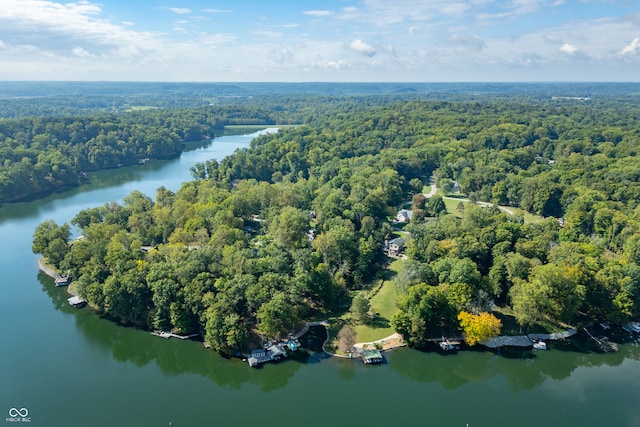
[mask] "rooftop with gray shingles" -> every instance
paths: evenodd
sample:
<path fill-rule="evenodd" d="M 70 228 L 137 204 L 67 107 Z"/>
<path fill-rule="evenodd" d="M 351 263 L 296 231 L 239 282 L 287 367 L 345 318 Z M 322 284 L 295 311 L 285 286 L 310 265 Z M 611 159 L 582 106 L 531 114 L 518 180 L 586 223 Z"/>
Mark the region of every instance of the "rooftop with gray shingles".
<path fill-rule="evenodd" d="M 521 336 L 500 336 L 487 339 L 484 340 L 480 343 L 483 345 L 490 348 L 496 348 L 504 346 L 523 347 L 529 347 L 533 344 L 531 340 L 528 336 L 525 335 Z"/>

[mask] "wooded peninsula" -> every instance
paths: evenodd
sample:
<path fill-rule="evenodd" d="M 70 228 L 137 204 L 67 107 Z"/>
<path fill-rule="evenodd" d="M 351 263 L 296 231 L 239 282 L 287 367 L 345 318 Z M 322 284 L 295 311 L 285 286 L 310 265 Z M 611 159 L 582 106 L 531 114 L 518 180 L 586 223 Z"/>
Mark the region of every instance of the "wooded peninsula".
<path fill-rule="evenodd" d="M 250 147 L 224 159 L 207 161 L 192 168 L 193 180 L 174 193 L 161 186 L 153 198 L 135 191 L 119 203 L 112 201 L 78 213 L 70 224 L 41 223 L 34 232 L 33 249 L 59 270 L 71 275 L 79 292 L 94 310 L 120 322 L 142 328 L 198 333 L 217 351 L 233 355 L 252 336 L 275 338 L 291 332 L 301 321 L 337 316 L 352 324 L 376 321 L 368 299 L 388 276 L 390 256 L 404 258 L 402 270 L 393 279 L 396 311 L 389 323 L 411 346 L 420 347 L 443 331 L 462 331 L 470 344 L 499 332 L 500 322 L 493 313 L 512 316 L 520 327 L 580 325 L 595 321 L 622 325 L 640 315 L 640 162 L 636 159 L 640 140 L 640 110 L 637 95 L 534 96 L 523 93 L 506 96 L 471 96 L 337 95 L 276 96 L 188 108 L 164 108 L 59 117 L 13 117 L 0 120 L 0 200 L 7 201 L 78 181 L 78 172 L 137 162 L 141 158 L 178 156 L 185 141 L 202 140 L 228 124 L 298 124 L 254 139 Z M 81 238 L 72 240 L 71 225 L 80 229 Z M 411 213 L 405 221 L 396 217 L 402 208 Z M 396 252 L 388 249 L 392 241 L 400 242 Z M 433 180 L 438 192 L 428 194 Z"/>

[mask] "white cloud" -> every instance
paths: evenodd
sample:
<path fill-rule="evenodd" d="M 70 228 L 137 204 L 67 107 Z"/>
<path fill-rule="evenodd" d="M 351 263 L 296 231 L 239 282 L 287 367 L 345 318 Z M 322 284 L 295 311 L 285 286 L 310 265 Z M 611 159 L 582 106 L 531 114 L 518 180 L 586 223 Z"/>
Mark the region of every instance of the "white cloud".
<path fill-rule="evenodd" d="M 560 47 L 560 51 L 561 51 L 568 54 L 573 54 L 579 49 L 574 45 L 569 43 L 565 43 Z"/>
<path fill-rule="evenodd" d="M 88 51 L 81 47 L 76 47 L 72 49 L 73 56 L 74 55 L 80 58 L 88 58 L 93 56 Z"/>
<path fill-rule="evenodd" d="M 348 47 L 352 50 L 358 53 L 368 56 L 372 56 L 376 54 L 376 49 L 372 46 L 366 43 L 360 39 L 354 39 L 349 43 Z"/>
<path fill-rule="evenodd" d="M 351 65 L 347 62 L 343 60 L 326 60 L 318 62 L 312 64 L 313 67 L 323 69 L 333 69 L 337 70 L 340 69 L 351 68 Z"/>
<path fill-rule="evenodd" d="M 509 5 L 513 9 L 515 13 L 520 14 L 525 14 L 529 13 L 536 12 L 545 0 L 512 0 Z"/>
<path fill-rule="evenodd" d="M 302 11 L 303 14 L 317 17 L 324 17 L 333 15 L 333 12 L 328 10 L 310 10 L 306 11 Z"/>
<path fill-rule="evenodd" d="M 635 54 L 640 48 L 640 37 L 635 37 L 630 44 L 626 46 L 621 50 L 619 52 L 620 55 L 624 55 Z"/>
<path fill-rule="evenodd" d="M 189 14 L 192 12 L 191 9 L 187 8 L 172 7 L 168 9 L 177 14 Z"/>
<path fill-rule="evenodd" d="M 204 18 L 186 14 L 168 15 L 169 7 L 152 9 L 155 13 L 174 22 L 165 22 L 162 32 L 137 31 L 146 21 L 123 22 L 126 16 L 112 17 L 104 13 L 101 4 L 75 0 L 0 0 L 0 79 L 175 80 L 193 81 L 274 80 L 466 80 L 526 80 L 547 79 L 556 80 L 580 78 L 637 80 L 637 71 L 640 67 L 640 14 L 587 20 L 575 14 L 565 19 L 555 14 L 553 27 L 542 18 L 528 25 L 520 25 L 540 16 L 560 0 L 360 0 L 356 7 L 328 10 L 308 10 L 304 12 L 313 22 L 309 25 L 287 21 L 278 25 L 278 16 L 267 16 L 259 22 L 238 22 L 227 19 L 199 28 L 197 18 L 212 20 L 212 14 L 233 12 L 221 9 L 196 9 Z M 538 11 L 531 15 L 515 13 L 528 7 Z M 172 25 L 185 25 L 189 32 L 179 27 L 172 31 Z"/>
<path fill-rule="evenodd" d="M 230 13 L 233 11 L 229 9 L 202 9 L 202 12 L 216 14 L 226 13 Z"/>

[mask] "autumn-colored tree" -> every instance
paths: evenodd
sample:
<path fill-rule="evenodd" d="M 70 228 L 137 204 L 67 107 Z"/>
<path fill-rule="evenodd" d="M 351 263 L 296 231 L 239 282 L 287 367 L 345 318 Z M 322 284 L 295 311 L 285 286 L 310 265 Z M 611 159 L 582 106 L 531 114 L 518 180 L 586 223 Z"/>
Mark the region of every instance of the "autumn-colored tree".
<path fill-rule="evenodd" d="M 355 343 L 355 332 L 353 328 L 345 324 L 338 333 L 338 349 L 343 352 L 349 352 Z"/>
<path fill-rule="evenodd" d="M 502 327 L 501 321 L 493 315 L 486 312 L 482 312 L 477 315 L 463 311 L 458 314 L 458 319 L 465 336 L 465 340 L 468 345 L 472 346 L 485 339 L 499 335 Z"/>

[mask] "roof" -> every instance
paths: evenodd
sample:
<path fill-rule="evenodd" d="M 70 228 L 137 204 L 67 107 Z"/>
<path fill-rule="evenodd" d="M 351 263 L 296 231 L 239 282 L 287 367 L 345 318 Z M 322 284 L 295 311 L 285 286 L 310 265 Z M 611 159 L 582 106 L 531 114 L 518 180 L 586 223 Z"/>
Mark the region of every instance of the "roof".
<path fill-rule="evenodd" d="M 75 305 L 73 306 L 81 304 L 85 302 L 85 300 L 78 296 L 74 296 L 70 298 L 68 298 L 69 305 Z"/>
<path fill-rule="evenodd" d="M 400 247 L 401 246 L 405 243 L 407 239 L 406 238 L 398 237 L 393 239 L 388 242 L 389 245 L 396 245 Z"/>
<path fill-rule="evenodd" d="M 375 349 L 373 350 L 367 350 L 363 351 L 363 356 L 366 358 L 382 358 L 382 355 L 380 351 Z"/>
<path fill-rule="evenodd" d="M 410 219 L 412 217 L 413 213 L 412 211 L 406 209 L 403 209 L 399 210 L 397 215 L 400 216 L 400 215 Z"/>

